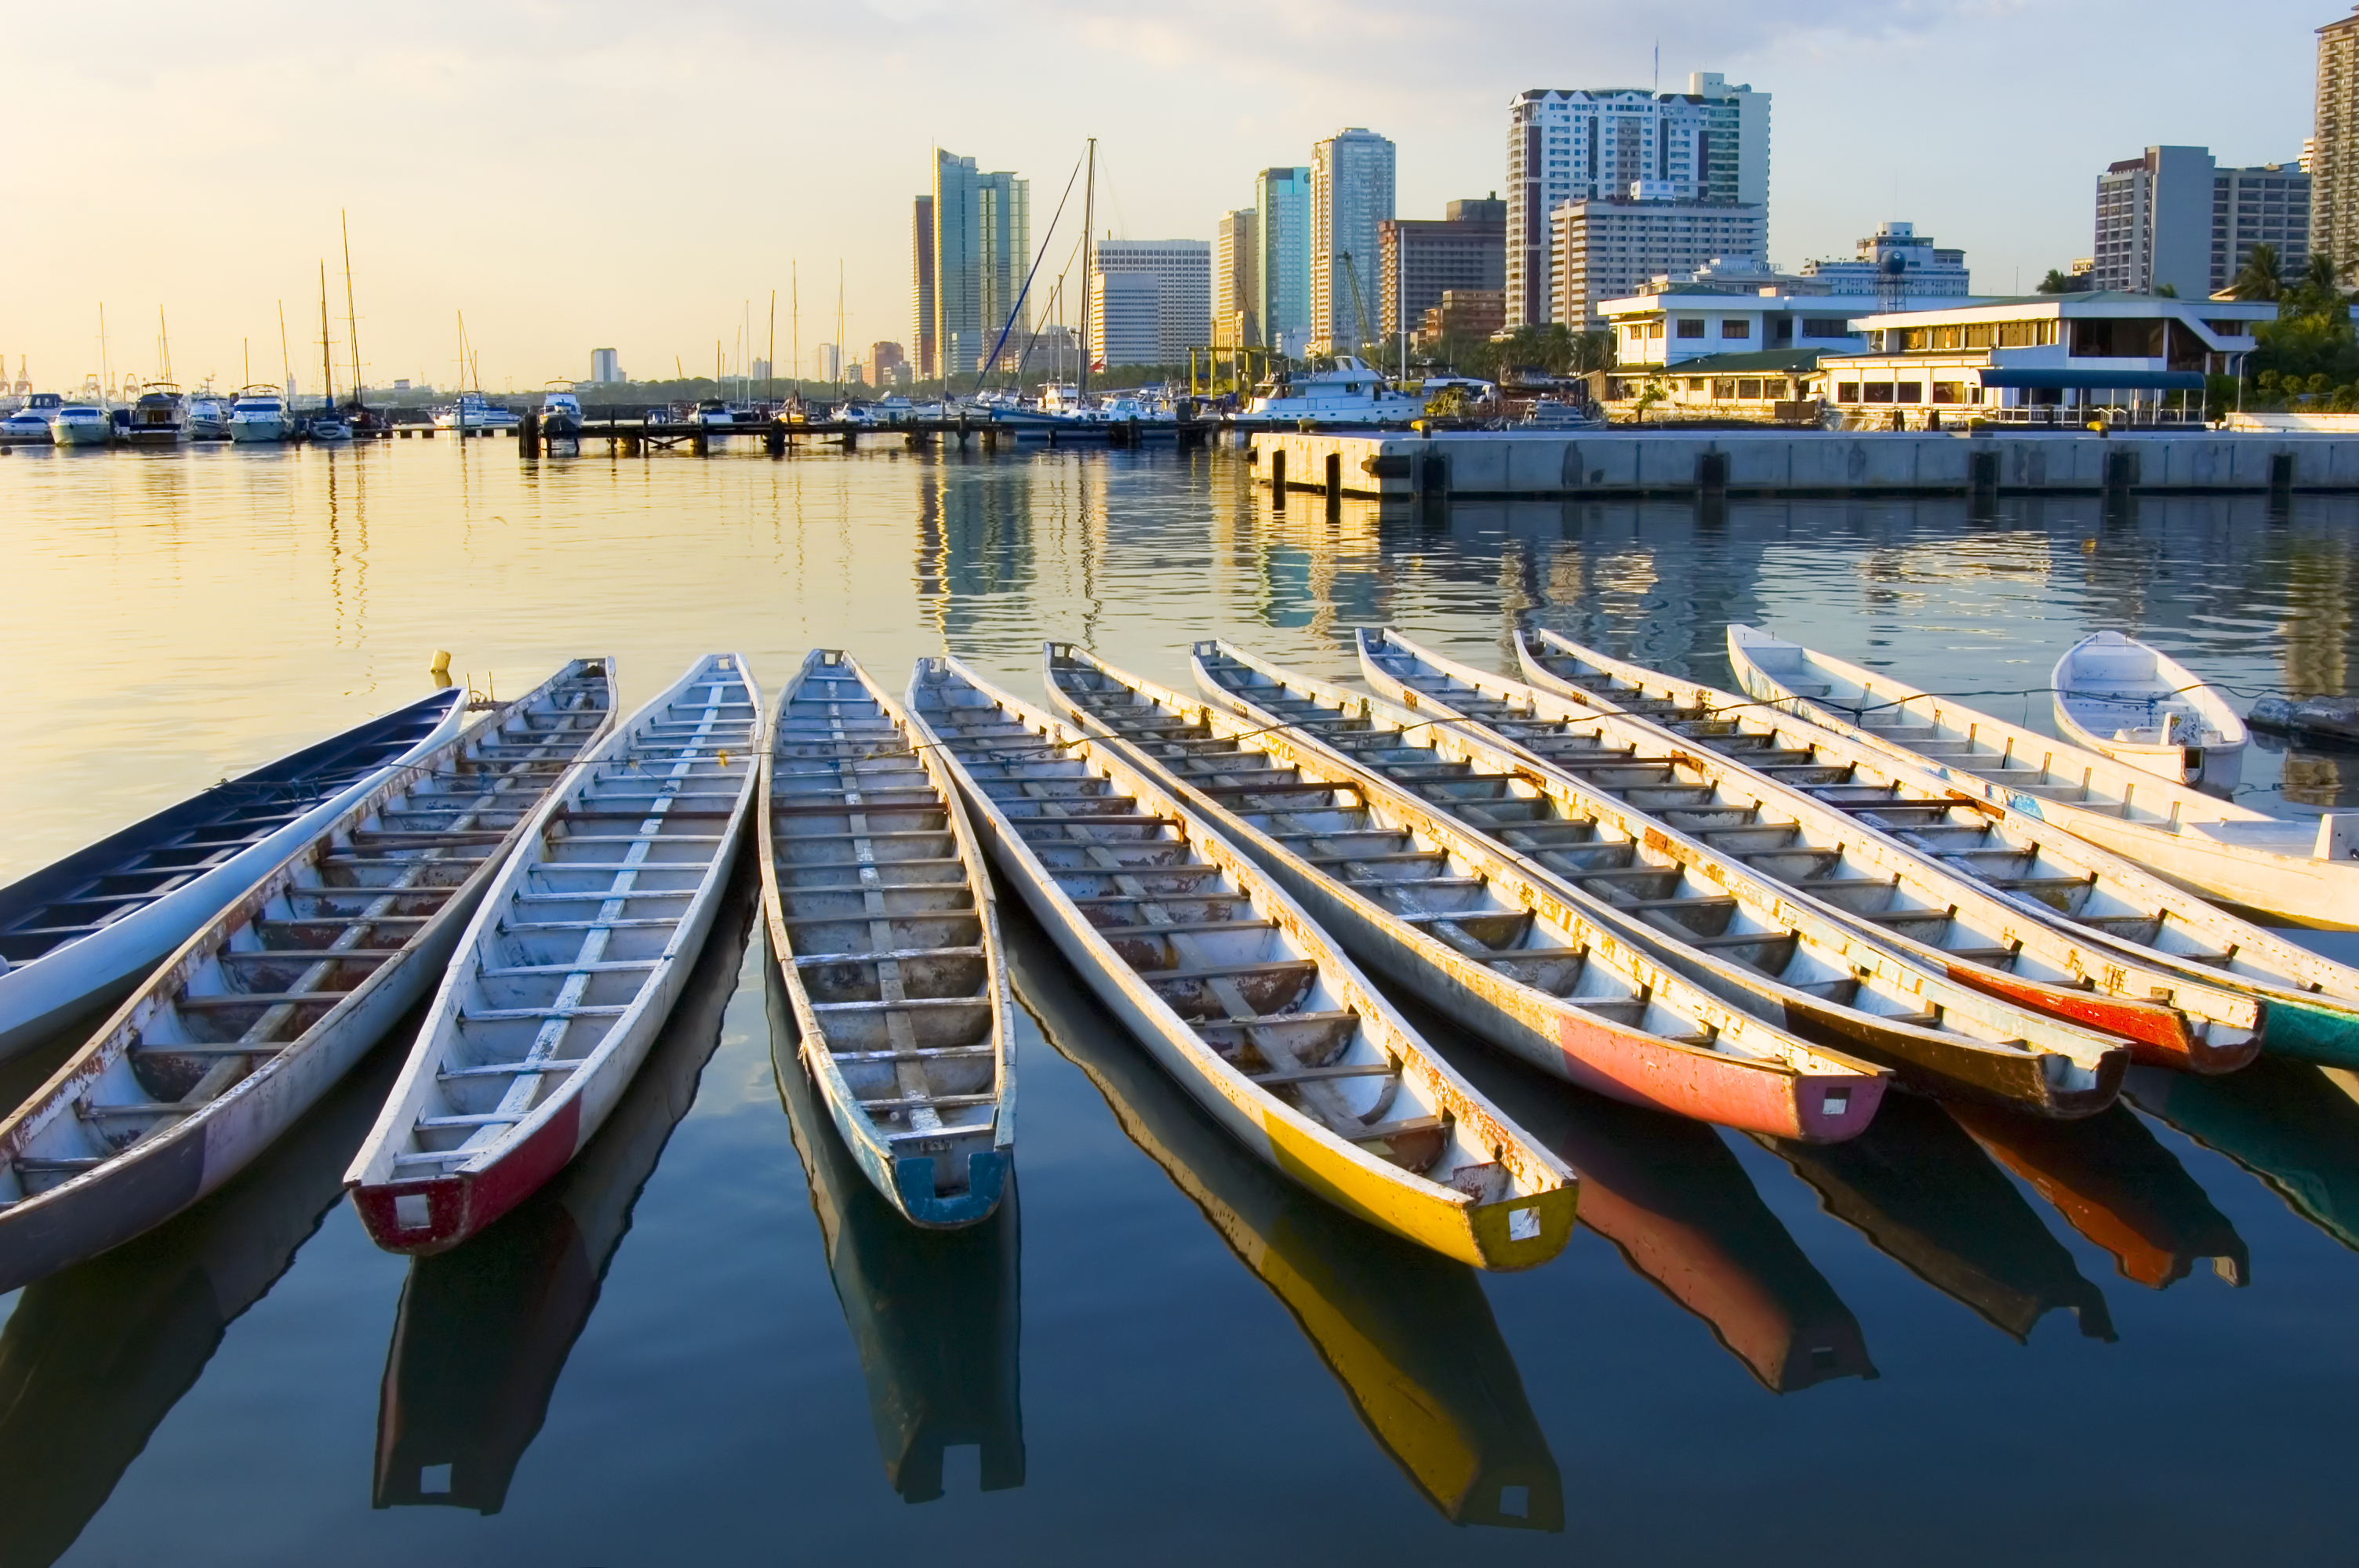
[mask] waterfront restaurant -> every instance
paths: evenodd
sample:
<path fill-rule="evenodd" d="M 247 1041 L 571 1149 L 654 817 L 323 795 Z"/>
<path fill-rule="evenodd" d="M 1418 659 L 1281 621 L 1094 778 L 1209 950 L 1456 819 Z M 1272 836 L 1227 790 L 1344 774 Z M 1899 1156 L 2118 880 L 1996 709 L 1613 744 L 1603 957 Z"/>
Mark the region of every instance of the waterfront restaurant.
<path fill-rule="evenodd" d="M 2234 373 L 2256 345 L 2252 329 L 2277 315 L 2274 302 L 2176 298 L 2141 293 L 2097 292 L 2017 297 L 1863 316 L 1854 323 L 1867 342 L 1866 351 L 1822 356 L 1818 368 L 1824 403 L 1851 428 L 1922 428 L 1980 420 L 2003 425 L 2200 424 L 2211 414 L 2202 396 L 2207 374 Z"/>

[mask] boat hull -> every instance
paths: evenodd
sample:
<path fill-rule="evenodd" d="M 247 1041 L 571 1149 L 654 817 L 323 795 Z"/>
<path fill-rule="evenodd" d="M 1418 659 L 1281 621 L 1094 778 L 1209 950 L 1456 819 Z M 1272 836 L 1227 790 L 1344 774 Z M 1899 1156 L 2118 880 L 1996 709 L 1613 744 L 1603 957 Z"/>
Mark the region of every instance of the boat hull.
<path fill-rule="evenodd" d="M 52 444 L 62 447 L 108 445 L 114 440 L 114 428 L 109 421 L 74 421 L 58 420 L 51 423 Z"/>
<path fill-rule="evenodd" d="M 230 420 L 227 427 L 229 439 L 234 444 L 272 444 L 283 442 L 288 437 L 288 422 L 284 418 L 236 416 Z"/>

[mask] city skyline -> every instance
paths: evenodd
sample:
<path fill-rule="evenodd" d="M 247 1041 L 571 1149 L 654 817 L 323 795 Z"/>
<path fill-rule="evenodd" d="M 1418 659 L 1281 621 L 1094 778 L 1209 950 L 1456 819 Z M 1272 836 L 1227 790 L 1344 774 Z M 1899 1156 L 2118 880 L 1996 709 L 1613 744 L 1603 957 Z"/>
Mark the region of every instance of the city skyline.
<path fill-rule="evenodd" d="M 843 266 L 845 340 L 908 340 L 910 212 L 930 144 L 958 147 L 1034 182 L 1033 242 L 1062 254 L 1078 212 L 1049 241 L 1046 227 L 1089 129 L 1100 130 L 1099 230 L 1127 238 L 1212 237 L 1221 212 L 1251 205 L 1259 169 L 1310 161 L 1311 145 L 1341 125 L 1371 125 L 1397 146 L 1397 215 L 1436 218 L 1449 199 L 1505 187 L 1500 116 L 1513 95 L 1536 86 L 1651 86 L 1654 40 L 1612 12 L 1500 3 L 1466 12 L 1443 37 L 1404 48 L 1420 13 L 1387 1 L 1286 23 L 1333 46 L 1234 59 L 1173 27 L 1072 21 L 1025 0 L 988 27 L 928 0 L 789 16 L 711 3 L 663 19 L 600 5 L 560 33 L 518 12 L 387 38 L 355 20 L 265 3 L 230 16 L 167 16 L 93 51 L 60 13 L 28 14 L 12 35 L 18 123 L 70 130 L 91 161 L 81 178 L 30 160 L 0 173 L 17 286 L 0 304 L 0 351 L 51 388 L 99 369 L 97 307 L 105 303 L 112 370 L 153 373 L 160 305 L 179 380 L 277 379 L 280 302 L 297 379 L 317 383 L 318 263 L 328 261 L 340 382 L 346 376 L 336 212 L 349 211 L 367 381 L 455 381 L 461 310 L 487 388 L 582 374 L 590 345 L 611 345 L 636 374 L 705 367 L 752 316 L 750 358 L 791 359 L 835 331 L 835 269 Z M 2316 32 L 2343 8 L 2267 1 L 2237 16 L 2233 49 L 2171 49 L 2193 7 L 2162 5 L 2131 35 L 2002 1 L 1966 8 L 1824 6 L 1803 29 L 1725 5 L 1687 12 L 1660 42 L 1665 91 L 1706 70 L 1777 95 L 1771 258 L 1790 270 L 1901 217 L 1973 252 L 1982 287 L 2003 290 L 2088 254 L 2090 178 L 2137 146 L 2197 145 L 2237 168 L 2296 157 L 2310 129 Z M 1992 140 L 1967 119 L 1867 126 L 1862 74 L 1996 82 L 1963 116 L 2038 107 L 2040 135 Z M 1010 115 L 992 82 L 1028 22 L 1056 26 L 1103 65 L 1055 117 Z M 338 124 L 337 160 L 255 160 L 217 156 L 254 130 L 257 103 L 268 125 Z M 1145 94 L 1166 86 L 1174 103 L 1231 103 L 1181 136 L 1121 132 Z M 157 125 L 188 125 L 184 178 L 132 188 L 105 173 L 147 155 Z M 711 84 L 791 62 L 799 83 L 842 75 L 784 122 L 766 94 Z M 682 135 L 774 156 L 751 187 L 743 164 L 684 157 Z M 551 169 L 551 140 L 600 153 L 594 178 Z M 840 100 L 860 126 L 843 137 L 796 133 Z M 2075 65 L 2100 46 L 2117 70 L 2093 84 Z M 766 340 L 771 289 L 778 294 L 776 354 Z"/>

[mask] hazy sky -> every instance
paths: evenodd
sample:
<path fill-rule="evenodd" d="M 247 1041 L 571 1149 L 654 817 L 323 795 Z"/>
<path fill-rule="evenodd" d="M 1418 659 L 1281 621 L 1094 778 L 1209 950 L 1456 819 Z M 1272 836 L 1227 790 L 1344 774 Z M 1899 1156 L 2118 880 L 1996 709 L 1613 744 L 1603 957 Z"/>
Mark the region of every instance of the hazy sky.
<path fill-rule="evenodd" d="M 2339 15 L 2331 4 L 2038 5 L 2024 0 L 1692 0 L 1675 7 L 1516 0 L 1209 0 L 1160 11 L 1065 0 L 451 4 L 168 5 L 147 2 L 97 11 L 52 4 L 11 7 L 5 54 L 13 153 L 0 163 L 0 220 L 12 264 L 0 288 L 0 351 L 53 389 L 99 368 L 98 308 L 104 302 L 114 369 L 152 370 L 161 306 L 179 380 L 242 380 L 241 340 L 258 380 L 277 377 L 281 301 L 297 375 L 317 388 L 320 259 L 343 314 L 336 215 L 349 211 L 367 379 L 452 379 L 461 310 L 489 390 L 586 374 L 591 347 L 614 345 L 633 374 L 707 372 L 751 305 L 757 346 L 777 289 L 778 359 L 788 359 L 790 271 L 799 265 L 803 354 L 834 335 L 839 262 L 848 343 L 909 336 L 909 209 L 935 144 L 1032 178 L 1037 240 L 1089 135 L 1101 139 L 1100 226 L 1135 238 L 1206 237 L 1262 166 L 1308 162 L 1311 141 L 1344 124 L 1374 127 L 1398 143 L 1399 211 L 1416 217 L 1503 184 L 1506 103 L 1526 87 L 1647 86 L 1658 28 L 1664 88 L 1701 69 L 1774 92 L 1770 256 L 1785 266 L 1838 253 L 1892 216 L 1966 250 L 1979 289 L 2003 293 L 2090 249 L 2094 175 L 2152 143 L 2207 144 L 2224 162 L 2292 160 L 2311 124 L 2315 27 Z M 1079 222 L 1070 213 L 1044 273 L 1063 265 Z"/>

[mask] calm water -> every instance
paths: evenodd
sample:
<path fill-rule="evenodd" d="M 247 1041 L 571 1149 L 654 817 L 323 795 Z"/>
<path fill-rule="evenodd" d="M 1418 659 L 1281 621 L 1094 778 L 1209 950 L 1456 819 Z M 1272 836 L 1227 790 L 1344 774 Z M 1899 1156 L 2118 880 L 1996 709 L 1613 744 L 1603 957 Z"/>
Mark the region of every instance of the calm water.
<path fill-rule="evenodd" d="M 1546 1269 L 1485 1279 L 1368 1232 L 1277 1180 L 1218 1133 L 1094 1004 L 1009 899 L 1023 1023 L 1018 1192 L 999 1224 L 938 1247 L 883 1215 L 793 1085 L 775 1076 L 764 951 L 745 883 L 649 1067 L 598 1144 L 530 1206 L 465 1249 L 415 1265 L 370 1246 L 336 1188 L 394 1068 L 399 1036 L 262 1164 L 181 1222 L 0 1305 L 0 1568 L 19 1563 L 752 1563 L 924 1553 L 991 1562 L 2345 1562 L 2359 1363 L 2359 1078 L 2267 1064 L 2060 1130 L 1894 1101 L 1866 1139 L 1829 1152 L 1780 1151 L 1578 1097 L 1433 1025 L 1435 1042 L 1584 1173 L 1583 1232 Z M 217 778 L 424 691 L 437 647 L 478 687 L 520 692 L 571 654 L 614 654 L 634 703 L 708 649 L 743 651 L 773 691 L 811 644 L 846 645 L 897 685 L 914 655 L 950 648 L 1034 695 L 1039 640 L 1066 637 L 1178 685 L 1190 640 L 1216 633 L 1345 676 L 1353 626 L 1389 623 L 1487 663 L 1525 620 L 1723 682 L 1722 626 L 1756 620 L 1936 689 L 2021 692 L 2089 630 L 2126 625 L 2244 689 L 2351 690 L 2359 507 L 2346 502 L 2011 503 L 1971 517 L 1963 503 L 1460 507 L 1442 516 L 1268 500 L 1232 454 L 557 460 L 525 468 L 508 444 L 435 442 L 339 453 L 22 454 L 0 460 L 0 650 L 15 677 L 0 881 Z M 2359 759 L 2255 750 L 2246 798 L 2288 814 L 2359 804 Z M 2045 727 L 2046 697 L 1991 697 L 1987 707 Z M 22 1094 L 64 1044 L 0 1076 Z"/>

